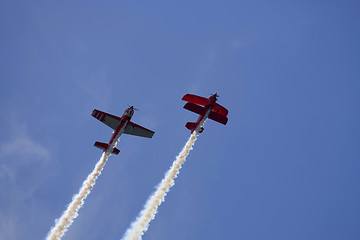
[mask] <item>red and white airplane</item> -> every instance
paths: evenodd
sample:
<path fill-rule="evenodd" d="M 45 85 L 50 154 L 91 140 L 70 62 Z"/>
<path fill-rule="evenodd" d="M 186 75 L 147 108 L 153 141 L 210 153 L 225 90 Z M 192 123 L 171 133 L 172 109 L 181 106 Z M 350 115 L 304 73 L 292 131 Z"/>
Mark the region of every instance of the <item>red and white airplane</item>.
<path fill-rule="evenodd" d="M 193 133 L 197 128 L 208 112 L 209 110 L 208 118 L 223 124 L 226 125 L 228 120 L 227 116 L 228 114 L 228 110 L 222 106 L 216 103 L 218 95 L 215 93 L 207 99 L 207 98 L 202 97 L 191 94 L 187 94 L 181 99 L 188 102 L 183 107 L 188 110 L 196 113 L 200 115 L 196 122 L 187 122 L 185 126 Z M 204 128 L 200 127 L 199 133 L 203 132 Z"/>
<path fill-rule="evenodd" d="M 115 148 L 115 146 L 120 137 L 122 133 L 134 135 L 143 137 L 152 138 L 154 132 L 150 130 L 136 124 L 130 121 L 134 113 L 134 107 L 132 106 L 127 108 L 122 116 L 123 117 L 119 117 L 94 109 L 92 113 L 92 116 L 112 128 L 114 131 L 110 140 L 108 144 L 100 142 L 95 142 L 94 146 L 99 148 L 106 152 L 108 151 L 114 154 L 118 154 L 120 151 L 119 149 Z"/>

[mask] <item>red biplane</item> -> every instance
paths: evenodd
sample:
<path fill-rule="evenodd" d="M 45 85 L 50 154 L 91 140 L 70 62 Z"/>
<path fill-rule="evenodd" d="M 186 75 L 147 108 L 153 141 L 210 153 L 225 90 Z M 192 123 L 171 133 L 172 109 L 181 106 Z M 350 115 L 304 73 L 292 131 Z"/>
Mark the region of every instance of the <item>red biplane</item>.
<path fill-rule="evenodd" d="M 91 115 L 108 126 L 114 129 L 112 136 L 108 144 L 100 142 L 95 142 L 94 146 L 99 148 L 106 152 L 108 151 L 114 154 L 117 154 L 121 151 L 114 147 L 116 143 L 119 139 L 122 133 L 151 138 L 154 134 L 154 132 L 150 130 L 136 124 L 130 121 L 133 115 L 134 111 L 134 106 L 127 108 L 122 116 L 123 117 L 119 117 L 94 109 Z"/>
<path fill-rule="evenodd" d="M 228 114 L 228 110 L 222 106 L 216 103 L 218 95 L 215 93 L 207 99 L 207 98 L 202 97 L 191 94 L 187 94 L 181 99 L 188 102 L 183 107 L 188 110 L 196 113 L 200 115 L 196 122 L 187 122 L 185 126 L 192 132 L 196 130 L 200 123 L 206 115 L 209 110 L 208 118 L 223 124 L 226 125 L 228 120 L 227 116 Z M 199 130 L 200 134 L 204 129 L 202 126 Z"/>

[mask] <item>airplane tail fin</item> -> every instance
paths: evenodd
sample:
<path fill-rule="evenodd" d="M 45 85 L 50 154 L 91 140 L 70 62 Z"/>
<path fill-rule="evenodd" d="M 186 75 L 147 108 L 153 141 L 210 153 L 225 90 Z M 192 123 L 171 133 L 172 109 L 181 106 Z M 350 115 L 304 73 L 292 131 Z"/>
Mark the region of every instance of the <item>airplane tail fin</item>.
<path fill-rule="evenodd" d="M 191 133 L 195 130 L 198 124 L 195 122 L 187 122 L 185 126 L 190 130 L 191 130 Z M 199 132 L 199 133 L 203 132 L 204 128 L 201 128 Z"/>
<path fill-rule="evenodd" d="M 109 146 L 109 144 L 104 143 L 100 142 L 96 142 L 95 141 L 94 146 L 104 151 L 108 151 L 107 150 Z M 118 155 L 120 151 L 119 149 L 115 148 L 114 148 L 112 152 L 114 154 Z"/>

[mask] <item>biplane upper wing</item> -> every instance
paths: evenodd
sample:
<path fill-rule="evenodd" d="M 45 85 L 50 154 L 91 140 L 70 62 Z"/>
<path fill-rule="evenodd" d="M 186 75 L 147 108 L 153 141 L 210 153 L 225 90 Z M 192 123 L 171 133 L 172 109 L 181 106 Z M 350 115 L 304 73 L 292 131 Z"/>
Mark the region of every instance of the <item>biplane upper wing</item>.
<path fill-rule="evenodd" d="M 228 115 L 228 110 L 222 106 L 216 103 L 215 103 L 212 109 L 212 111 L 213 111 L 225 117 Z"/>
<path fill-rule="evenodd" d="M 200 105 L 205 106 L 208 104 L 209 99 L 195 95 L 191 94 L 186 94 L 182 99 L 182 100 L 193 103 Z"/>
<path fill-rule="evenodd" d="M 135 135 L 138 136 L 150 138 L 154 135 L 154 132 L 150 130 L 136 124 L 130 121 L 129 121 L 124 131 L 125 134 Z"/>
<path fill-rule="evenodd" d="M 94 109 L 92 113 L 92 116 L 105 124 L 115 130 L 116 130 L 120 123 L 121 119 L 122 118 L 103 112 L 96 109 Z"/>
<path fill-rule="evenodd" d="M 181 99 L 183 100 L 191 103 L 198 104 L 198 105 L 205 106 L 209 103 L 209 99 L 195 95 L 191 94 L 187 94 Z M 215 103 L 212 109 L 212 111 L 216 112 L 217 113 L 226 117 L 228 114 L 228 110 L 222 106 L 216 103 Z M 187 109 L 191 111 L 193 110 Z"/>

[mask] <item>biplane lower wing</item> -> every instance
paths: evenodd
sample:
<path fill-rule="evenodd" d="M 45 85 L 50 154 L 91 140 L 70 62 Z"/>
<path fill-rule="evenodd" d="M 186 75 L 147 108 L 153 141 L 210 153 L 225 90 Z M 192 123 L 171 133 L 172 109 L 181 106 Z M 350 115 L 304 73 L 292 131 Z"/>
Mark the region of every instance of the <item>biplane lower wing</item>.
<path fill-rule="evenodd" d="M 183 108 L 196 113 L 200 115 L 204 115 L 206 114 L 206 110 L 205 108 L 190 102 L 189 102 L 185 104 Z"/>
<path fill-rule="evenodd" d="M 196 113 L 203 116 L 206 114 L 206 108 L 200 106 L 192 103 L 186 103 L 184 106 L 184 108 L 188 110 Z M 211 111 L 208 117 L 208 118 L 223 124 L 226 125 L 227 121 L 228 121 L 227 117 L 220 114 L 216 112 L 212 111 Z M 190 129 L 190 124 L 189 127 L 186 127 Z"/>
<path fill-rule="evenodd" d="M 208 118 L 220 123 L 226 125 L 228 120 L 229 119 L 225 116 L 219 114 L 215 112 L 210 112 L 210 113 Z"/>
<path fill-rule="evenodd" d="M 212 109 L 212 111 L 213 111 L 225 117 L 228 115 L 228 110 L 222 106 L 216 103 L 215 103 Z"/>

